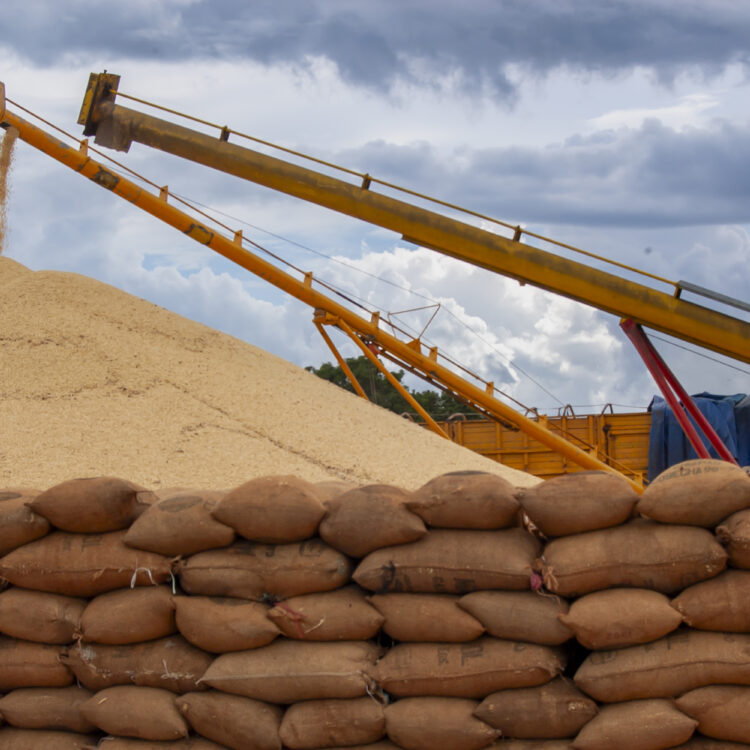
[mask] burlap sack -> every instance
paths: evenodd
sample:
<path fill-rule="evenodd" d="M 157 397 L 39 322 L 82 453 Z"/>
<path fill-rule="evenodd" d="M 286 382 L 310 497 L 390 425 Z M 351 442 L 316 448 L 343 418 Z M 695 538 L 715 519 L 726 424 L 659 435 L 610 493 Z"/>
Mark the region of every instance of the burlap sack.
<path fill-rule="evenodd" d="M 429 526 L 459 529 L 498 529 L 513 525 L 516 521 L 519 505 L 514 496 L 515 489 L 508 481 L 497 475 L 478 471 L 458 471 L 442 475 L 428 482 L 415 492 L 407 502 L 407 507 L 422 518 Z"/>
<path fill-rule="evenodd" d="M 232 528 L 216 520 L 211 514 L 223 496 L 223 492 L 193 490 L 187 490 L 161 500 L 148 508 L 129 528 L 124 538 L 124 543 L 132 547 L 150 551 L 169 556 L 181 556 L 193 554 L 200 551 L 228 546 L 235 540 L 235 533 Z"/>
<path fill-rule="evenodd" d="M 434 750 L 438 748 L 449 748 L 453 750 L 480 750 L 490 745 L 501 733 L 475 717 L 473 713 L 478 704 L 472 700 L 457 698 L 433 697 L 416 697 L 402 699 L 386 707 L 385 712 L 386 727 L 389 738 L 406 750 Z"/>
<path fill-rule="evenodd" d="M 14 584 L 26 588 L 74 596 L 91 597 L 107 591 L 134 585 L 155 585 L 170 578 L 170 565 L 168 559 L 153 553 L 131 549 L 122 543 L 124 532 L 118 531 L 99 535 L 91 534 L 74 534 L 58 531 L 17 549 L 0 559 L 0 576 Z"/>
<path fill-rule="evenodd" d="M 102 594 L 90 601 L 83 612 L 80 622 L 80 633 L 85 641 L 117 645 L 129 644 L 161 638 L 177 632 L 175 621 L 173 596 L 169 586 L 154 586 L 129 589 L 122 589 Z"/>
<path fill-rule="evenodd" d="M 0 489 L 0 556 L 4 555 L 16 548 L 42 537 L 50 531 L 50 524 L 46 519 L 31 511 L 27 504 L 38 494 L 37 490 L 8 488 L 10 489 Z"/>
<path fill-rule="evenodd" d="M 356 489 L 359 485 L 354 482 L 342 480 L 324 480 L 314 483 L 317 494 L 321 501 L 325 506 L 328 501 L 332 500 L 345 492 Z"/>
<path fill-rule="evenodd" d="M 750 744 L 750 687 L 722 685 L 715 685 L 695 689 L 679 697 L 676 702 L 678 709 L 698 721 L 698 730 L 702 734 L 716 739 Z"/>
<path fill-rule="evenodd" d="M 128 528 L 133 521 L 156 500 L 156 496 L 148 490 L 131 482 L 114 477 L 71 479 L 58 484 L 39 494 L 30 504 L 31 510 L 44 517 L 56 528 L 73 533 L 104 533 Z"/>
<path fill-rule="evenodd" d="M 602 707 L 598 715 L 582 728 L 572 744 L 575 750 L 658 750 L 682 743 L 689 739 L 698 723 L 678 710 L 672 701 L 653 699 L 631 701 Z"/>
<path fill-rule="evenodd" d="M 459 601 L 458 606 L 475 617 L 484 627 L 488 634 L 500 638 L 523 641 L 544 645 L 559 645 L 573 638 L 573 632 L 557 618 L 568 611 L 568 602 L 559 597 L 533 592 L 498 591 L 478 591 L 463 596 Z"/>
<path fill-rule="evenodd" d="M 255 750 L 281 750 L 281 741 L 279 737 L 279 728 L 283 711 L 280 707 L 248 698 L 215 691 L 208 691 L 199 693 L 189 693 L 176 699 L 176 705 L 194 731 L 229 748 L 240 750 L 251 748 Z"/>
<path fill-rule="evenodd" d="M 296 477 L 284 475 L 261 477 L 251 480 L 227 493 L 212 512 L 217 520 L 235 529 L 241 536 L 254 541 L 276 544 L 295 542 L 314 537 L 325 511 L 319 495 L 314 485 Z"/>
<path fill-rule="evenodd" d="M 109 736 L 103 739 L 98 746 L 99 750 L 226 750 L 226 747 L 201 737 L 193 737 L 180 740 L 161 742 Z"/>
<path fill-rule="evenodd" d="M 64 731 L 49 730 L 22 729 L 11 727 L 1 727 L 0 732 L 0 749 L 8 750 L 89 750 L 97 745 L 98 735 L 76 733 Z M 107 750 L 117 750 L 113 747 L 107 746 Z"/>
<path fill-rule="evenodd" d="M 369 600 L 385 619 L 382 628 L 394 640 L 408 642 L 460 642 L 473 641 L 484 633 L 484 628 L 478 620 L 458 606 L 460 596 L 444 594 L 423 594 L 396 593 L 372 595 Z"/>
<path fill-rule="evenodd" d="M 643 698 L 674 697 L 693 689 L 712 684 L 737 684 L 750 685 L 750 635 L 717 633 L 702 631 L 681 630 L 653 643 L 609 651 L 591 652 L 578 670 L 574 678 L 577 686 L 592 697 L 601 702 L 625 701 Z"/>
<path fill-rule="evenodd" d="M 519 528 L 496 531 L 448 530 L 434 530 L 418 541 L 403 545 L 377 550 L 362 560 L 353 575 L 354 580 L 366 589 L 379 593 L 390 592 L 454 593 L 463 594 L 482 589 L 524 590 L 530 588 L 530 577 L 539 546 L 533 535 Z"/>
<path fill-rule="evenodd" d="M 662 523 L 685 524 L 707 527 L 714 527 L 733 513 L 750 507 L 750 478 L 742 468 L 724 461 L 711 459 L 694 459 L 677 464 L 664 471 L 649 484 L 635 509 L 643 516 Z"/>
<path fill-rule="evenodd" d="M 20 728 L 33 729 L 57 729 L 83 733 L 96 732 L 96 727 L 84 718 L 79 710 L 79 706 L 93 696 L 93 692 L 81 687 L 70 686 L 58 688 L 25 688 L 14 690 L 0 699 L 0 714 L 7 724 Z"/>
<path fill-rule="evenodd" d="M 604 471 L 585 471 L 555 477 L 532 487 L 520 489 L 516 495 L 523 509 L 531 521 L 545 536 L 555 537 L 580 533 L 619 525 L 629 518 L 639 499 L 638 494 L 623 477 Z"/>
<path fill-rule="evenodd" d="M 280 737 L 285 747 L 294 750 L 316 750 L 316 748 L 368 745 L 381 739 L 385 734 L 385 718 L 382 705 L 371 696 L 361 698 L 316 700 L 293 704 L 285 712 L 280 729 Z"/>
<path fill-rule="evenodd" d="M 266 617 L 270 606 L 257 602 L 230 598 L 191 596 L 175 597 L 177 627 L 186 640 L 198 648 L 214 653 L 221 653 L 251 649 L 267 645 L 279 635 L 279 629 Z"/>
<path fill-rule="evenodd" d="M 82 614 L 88 602 L 83 599 L 17 588 L 10 588 L 0 594 L 0 632 L 13 637 L 30 641 L 53 644 L 65 644 L 72 643 Z"/>
<path fill-rule="evenodd" d="M 211 663 L 212 656 L 191 646 L 179 635 L 139 644 L 119 646 L 80 643 L 64 652 L 61 658 L 63 664 L 67 665 L 81 684 L 94 691 L 118 685 L 132 685 L 163 688 L 178 693 L 182 693 L 206 688 L 198 682 Z"/>
<path fill-rule="evenodd" d="M 201 552 L 182 561 L 176 566 L 182 588 L 190 594 L 258 599 L 270 596 L 281 598 L 336 589 L 349 582 L 352 565 L 348 558 L 316 538 L 304 542 L 281 545 L 266 545 L 243 541 L 224 549 Z"/>
<path fill-rule="evenodd" d="M 750 744 L 724 741 L 707 738 L 697 734 L 687 742 L 672 749 L 673 750 L 749 750 Z"/>
<path fill-rule="evenodd" d="M 62 649 L 58 646 L 42 644 L 0 637 L 0 691 L 4 692 L 24 687 L 63 687 L 73 683 L 73 675 L 60 660 Z"/>
<path fill-rule="evenodd" d="M 379 548 L 411 542 L 423 537 L 427 532 L 424 522 L 404 505 L 411 495 L 398 487 L 377 484 L 365 486 L 349 491 L 326 503 L 326 514 L 320 524 L 319 534 L 328 544 L 350 556 L 360 558 Z"/>
<path fill-rule="evenodd" d="M 535 686 L 548 682 L 562 672 L 566 659 L 561 651 L 546 646 L 501 640 L 484 636 L 471 643 L 453 644 L 406 643 L 391 648 L 377 665 L 377 681 L 381 687 L 394 696 L 439 696 L 473 698 L 483 698 L 496 691 L 508 688 Z"/>
<path fill-rule="evenodd" d="M 501 731 L 503 736 L 518 738 L 556 739 L 574 737 L 582 727 L 597 714 L 598 708 L 595 702 L 583 694 L 569 681 L 560 677 L 542 686 L 504 690 L 488 695 L 473 713 L 476 717 Z"/>
<path fill-rule="evenodd" d="M 349 640 L 367 640 L 375 636 L 384 621 L 384 617 L 367 600 L 363 591 L 355 586 L 348 586 L 331 592 L 308 594 L 290 598 L 277 603 L 266 615 L 288 637 L 301 640 L 320 641 Z"/>
<path fill-rule="evenodd" d="M 276 703 L 293 703 L 305 700 L 360 697 L 366 694 L 373 682 L 370 676 L 374 671 L 374 664 L 382 650 L 371 642 L 312 642 L 279 640 L 267 646 L 256 650 L 225 654 L 216 658 L 207 670 L 200 683 L 227 692 Z"/>
<path fill-rule="evenodd" d="M 568 613 L 560 616 L 560 620 L 574 632 L 579 643 L 591 650 L 611 649 L 646 643 L 659 639 L 676 629 L 682 622 L 682 616 L 673 608 L 665 595 L 646 589 L 635 589 L 615 588 L 588 594 L 573 602 Z"/>
<path fill-rule="evenodd" d="M 116 735 L 158 741 L 164 741 L 187 737 L 189 730 L 186 722 L 176 707 L 174 694 L 166 690 L 150 687 L 118 686 L 102 690 L 81 705 L 80 710 L 85 719 L 106 732 Z"/>
<path fill-rule="evenodd" d="M 686 623 L 692 627 L 703 630 L 738 632 L 750 632 L 750 571 L 728 570 L 713 579 L 696 584 L 686 589 L 672 601 L 672 606 L 681 613 Z"/>
<path fill-rule="evenodd" d="M 729 564 L 735 568 L 750 569 L 750 510 L 743 510 L 732 515 L 716 528 L 716 534 L 729 553 Z"/>
<path fill-rule="evenodd" d="M 568 740 L 544 740 L 500 739 L 491 746 L 491 750 L 572 750 L 572 746 Z"/>
<path fill-rule="evenodd" d="M 631 587 L 652 589 L 667 594 L 674 593 L 694 583 L 716 576 L 726 565 L 727 554 L 709 531 L 689 526 L 672 526 L 637 520 L 617 527 L 554 539 L 545 548 L 542 560 L 542 573 L 546 587 L 551 591 L 568 597 L 579 596 L 598 590 L 617 587 Z"/>

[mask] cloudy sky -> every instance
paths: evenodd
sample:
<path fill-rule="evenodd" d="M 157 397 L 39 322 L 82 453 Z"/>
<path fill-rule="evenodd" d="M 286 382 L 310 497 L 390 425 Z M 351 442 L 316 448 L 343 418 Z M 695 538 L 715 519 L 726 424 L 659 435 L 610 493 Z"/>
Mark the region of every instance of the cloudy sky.
<path fill-rule="evenodd" d="M 446 200 L 674 280 L 683 279 L 747 301 L 750 283 L 750 5 L 734 1 L 660 0 L 385 0 L 369 3 L 341 0 L 136 0 L 112 5 L 86 0 L 4 0 L 0 6 L 0 75 L 9 97 L 80 137 L 76 120 L 89 72 L 105 70 L 122 75 L 120 90 Z M 566 403 L 583 413 L 598 411 L 604 403 L 646 407 L 656 388 L 612 316 L 405 243 L 392 233 L 136 145 L 120 159 L 155 182 L 222 213 L 225 222 L 279 255 L 384 312 L 441 304 L 424 338 L 528 405 L 554 412 Z M 21 143 L 15 150 L 8 209 L 9 232 L 4 253 L 29 267 L 83 272 L 257 345 L 303 366 L 331 359 L 311 322 L 310 310 Z M 750 392 L 750 366 L 688 352 L 659 336 L 655 343 L 690 392 Z M 433 310 L 398 315 L 401 324 L 421 331 Z M 356 351 L 337 337 L 347 357 Z"/>

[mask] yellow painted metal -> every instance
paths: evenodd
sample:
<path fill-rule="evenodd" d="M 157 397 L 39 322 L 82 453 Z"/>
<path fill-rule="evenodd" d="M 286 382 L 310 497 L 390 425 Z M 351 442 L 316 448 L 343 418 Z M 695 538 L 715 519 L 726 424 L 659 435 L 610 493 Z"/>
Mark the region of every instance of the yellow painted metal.
<path fill-rule="evenodd" d="M 342 370 L 358 395 L 364 399 L 369 401 L 367 396 L 356 377 L 351 370 L 346 361 L 341 355 L 333 342 L 321 324 L 315 322 L 315 326 L 333 354 Z"/>
<path fill-rule="evenodd" d="M 355 332 L 341 319 L 335 320 L 331 315 L 327 321 L 324 313 L 320 318 L 316 318 L 316 324 L 319 325 L 323 322 L 336 325 L 350 337 L 368 359 L 386 378 L 402 397 L 423 419 L 428 428 L 443 438 L 450 439 L 446 433 L 416 400 L 381 362 Z"/>
<path fill-rule="evenodd" d="M 409 241 L 532 285 L 548 290 L 621 317 L 629 317 L 640 324 L 742 361 L 750 362 L 750 323 L 681 299 L 672 295 L 493 233 L 437 213 L 315 171 L 105 101 L 98 109 L 97 143 L 125 151 L 135 141 L 394 231 Z"/>
<path fill-rule="evenodd" d="M 0 121 L 5 113 L 6 108 L 5 91 L 5 87 L 3 82 L 0 82 Z"/>
<path fill-rule="evenodd" d="M 631 413 L 549 417 L 546 421 L 563 436 L 577 444 L 588 443 L 597 457 L 633 480 L 642 483 L 647 475 L 651 414 L 647 412 Z M 487 419 L 470 419 L 439 423 L 454 442 L 510 467 L 547 479 L 581 470 L 578 466 L 525 433 L 507 428 L 496 421 Z"/>
<path fill-rule="evenodd" d="M 616 470 L 526 417 L 484 391 L 380 328 L 374 323 L 365 319 L 241 247 L 231 240 L 196 222 L 192 217 L 124 177 L 105 167 L 80 150 L 74 149 L 10 111 L 6 111 L 3 121 L 17 128 L 21 139 L 87 178 L 168 224 L 312 307 L 325 312 L 325 320 L 320 320 L 320 314 L 315 314 L 319 321 L 336 324 L 341 320 L 361 336 L 365 336 L 410 365 L 426 379 L 435 380 L 486 411 L 514 424 L 535 439 L 586 469 L 609 471 L 618 474 Z M 629 480 L 635 490 L 641 492 L 643 488 L 639 483 Z"/>

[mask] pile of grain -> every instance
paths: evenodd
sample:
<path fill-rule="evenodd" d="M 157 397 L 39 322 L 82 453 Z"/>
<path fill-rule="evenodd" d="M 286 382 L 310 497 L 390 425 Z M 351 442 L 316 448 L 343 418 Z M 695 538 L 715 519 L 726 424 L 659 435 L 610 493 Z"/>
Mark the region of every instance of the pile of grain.
<path fill-rule="evenodd" d="M 84 276 L 58 272 L 32 272 L 8 258 L 0 257 L 0 305 L 2 364 L 0 383 L 0 485 L 45 487 L 71 476 L 119 475 L 154 488 L 176 486 L 204 487 L 231 486 L 261 474 L 291 473 L 314 482 L 333 477 L 361 483 L 388 482 L 412 489 L 445 471 L 471 469 L 498 473 L 519 487 L 534 484 L 537 479 L 502 466 L 425 431 L 266 352 Z"/>

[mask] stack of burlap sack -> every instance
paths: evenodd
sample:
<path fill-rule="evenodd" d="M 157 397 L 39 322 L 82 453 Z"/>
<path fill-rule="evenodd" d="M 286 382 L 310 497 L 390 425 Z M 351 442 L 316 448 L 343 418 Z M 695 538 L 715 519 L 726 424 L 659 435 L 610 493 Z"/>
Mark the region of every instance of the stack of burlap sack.
<path fill-rule="evenodd" d="M 722 569 L 750 567 L 750 481 L 741 469 L 717 462 L 688 462 L 663 474 L 640 499 L 622 478 L 594 471 L 555 479 L 520 492 L 496 475 L 466 471 L 440 476 L 412 494 L 384 484 L 356 488 L 337 482 L 313 484 L 290 476 L 256 478 L 228 492 L 176 491 L 155 494 L 121 479 L 70 480 L 40 493 L 21 490 L 0 491 L 0 576 L 10 584 L 0 595 L 0 750 L 91 748 L 133 750 L 137 748 L 299 750 L 334 747 L 419 750 L 615 748 L 733 747 L 690 738 L 695 733 L 750 744 L 750 634 L 750 571 Z M 723 545 L 705 528 L 718 525 Z"/>

